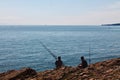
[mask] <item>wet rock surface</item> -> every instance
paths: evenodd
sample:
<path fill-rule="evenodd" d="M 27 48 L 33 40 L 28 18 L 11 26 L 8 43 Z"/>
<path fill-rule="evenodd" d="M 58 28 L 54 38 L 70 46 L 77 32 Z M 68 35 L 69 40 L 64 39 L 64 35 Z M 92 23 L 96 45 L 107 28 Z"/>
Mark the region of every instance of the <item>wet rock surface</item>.
<path fill-rule="evenodd" d="M 81 69 L 77 67 L 72 67 L 68 66 L 57 69 L 52 70 L 48 70 L 41 72 L 37 72 L 36 74 L 36 71 L 32 69 L 28 68 L 23 69 L 19 70 L 12 70 L 7 72 L 1 73 L 0 74 L 0 80 L 120 80 L 120 58 L 116 58 L 116 59 L 107 60 L 102 62 L 99 62 L 94 64 L 88 65 L 90 66 L 84 69 Z"/>

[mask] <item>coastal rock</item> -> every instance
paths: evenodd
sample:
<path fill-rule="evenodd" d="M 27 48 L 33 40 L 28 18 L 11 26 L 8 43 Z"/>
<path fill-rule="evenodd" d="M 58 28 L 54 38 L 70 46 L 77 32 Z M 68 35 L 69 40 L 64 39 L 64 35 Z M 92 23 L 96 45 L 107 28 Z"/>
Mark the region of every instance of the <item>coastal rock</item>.
<path fill-rule="evenodd" d="M 11 70 L 4 73 L 1 73 L 0 76 L 0 80 L 24 80 L 29 77 L 31 77 L 37 74 L 36 71 L 30 68 L 24 68 L 20 70 Z"/>
<path fill-rule="evenodd" d="M 102 62 L 98 62 L 94 64 L 88 65 L 90 66 L 84 69 L 81 69 L 77 67 L 66 66 L 58 69 L 48 70 L 41 72 L 37 72 L 36 74 L 35 70 L 28 68 L 20 70 L 13 70 L 3 73 L 0 74 L 0 80 L 120 80 L 120 58 L 116 58 L 116 59 L 107 60 Z"/>
<path fill-rule="evenodd" d="M 88 65 L 90 66 L 84 69 L 81 69 L 77 67 L 67 67 L 61 68 L 57 70 L 51 70 L 49 73 L 45 73 L 47 71 L 44 71 L 44 72 L 45 74 L 41 74 L 43 75 L 39 74 L 38 77 L 38 79 L 36 80 L 45 80 L 45 77 L 46 77 L 50 76 L 48 77 L 52 79 L 50 80 L 116 80 L 116 79 L 120 80 L 120 58 L 116 58 L 116 59 L 107 60 L 102 62 L 99 62 L 94 64 Z M 44 75 L 44 78 L 40 79 L 39 78 L 39 77 L 43 77 Z M 39 72 L 42 73 L 43 73 L 43 72 Z M 46 74 L 47 76 L 45 76 Z"/>

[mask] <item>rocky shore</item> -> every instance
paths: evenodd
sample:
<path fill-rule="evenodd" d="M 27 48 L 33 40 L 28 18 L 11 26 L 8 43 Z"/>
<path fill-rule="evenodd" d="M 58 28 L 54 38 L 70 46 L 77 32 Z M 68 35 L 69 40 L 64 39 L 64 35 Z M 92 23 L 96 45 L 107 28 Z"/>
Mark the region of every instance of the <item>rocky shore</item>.
<path fill-rule="evenodd" d="M 41 72 L 37 72 L 34 70 L 30 68 L 26 68 L 19 70 L 12 70 L 2 73 L 0 73 L 0 80 L 120 80 L 120 58 L 117 58 L 113 59 L 104 61 L 89 65 L 90 66 L 84 69 L 81 69 L 77 67 L 66 66 L 59 69 L 48 70 Z"/>

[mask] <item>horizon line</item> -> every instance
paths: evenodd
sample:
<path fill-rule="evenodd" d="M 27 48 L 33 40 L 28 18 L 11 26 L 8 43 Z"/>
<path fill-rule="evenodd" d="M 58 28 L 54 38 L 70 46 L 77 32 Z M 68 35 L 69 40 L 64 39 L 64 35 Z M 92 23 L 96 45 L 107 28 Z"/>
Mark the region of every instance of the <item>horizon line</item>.
<path fill-rule="evenodd" d="M 23 24 L 25 25 L 21 24 L 0 24 L 0 26 L 98 26 L 102 24 L 86 24 L 88 25 L 82 24 L 78 24 L 80 25 L 76 24 L 72 24 L 74 25 L 68 24 Z"/>

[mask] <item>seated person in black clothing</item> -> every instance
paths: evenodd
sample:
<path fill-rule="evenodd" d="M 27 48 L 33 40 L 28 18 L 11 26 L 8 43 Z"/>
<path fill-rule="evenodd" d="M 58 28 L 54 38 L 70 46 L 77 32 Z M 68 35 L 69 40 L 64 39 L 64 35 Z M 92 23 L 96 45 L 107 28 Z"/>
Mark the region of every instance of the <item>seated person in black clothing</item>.
<path fill-rule="evenodd" d="M 55 62 L 56 68 L 61 68 L 63 65 L 63 63 L 60 56 L 59 56 L 57 61 Z"/>
<path fill-rule="evenodd" d="M 81 59 L 82 63 L 77 67 L 81 68 L 85 68 L 88 67 L 88 63 L 87 62 L 84 58 L 84 56 L 82 56 Z"/>

